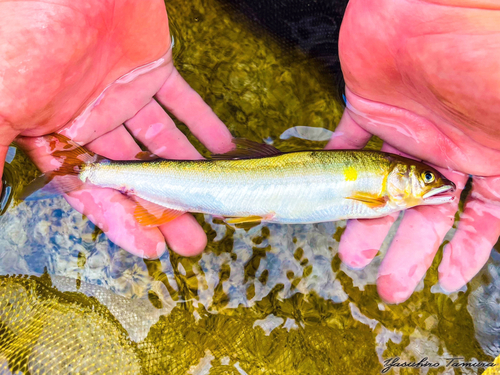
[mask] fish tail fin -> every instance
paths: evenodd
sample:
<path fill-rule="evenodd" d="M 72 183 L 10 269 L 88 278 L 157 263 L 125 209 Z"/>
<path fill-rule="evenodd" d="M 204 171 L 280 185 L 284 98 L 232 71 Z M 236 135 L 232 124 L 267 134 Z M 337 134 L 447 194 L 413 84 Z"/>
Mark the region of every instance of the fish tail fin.
<path fill-rule="evenodd" d="M 43 137 L 48 148 L 47 152 L 61 164 L 57 169 L 44 173 L 36 178 L 23 189 L 18 198 L 24 200 L 36 200 L 49 198 L 81 189 L 85 182 L 80 180 L 79 175 L 85 165 L 91 163 L 102 161 L 105 159 L 77 144 L 61 134 L 52 134 Z"/>
<path fill-rule="evenodd" d="M 103 158 L 72 141 L 68 138 L 60 134 L 52 134 L 44 137 L 49 142 L 50 154 L 61 163 L 60 167 L 51 172 L 54 176 L 78 175 L 84 165 L 95 162 L 102 161 Z"/>

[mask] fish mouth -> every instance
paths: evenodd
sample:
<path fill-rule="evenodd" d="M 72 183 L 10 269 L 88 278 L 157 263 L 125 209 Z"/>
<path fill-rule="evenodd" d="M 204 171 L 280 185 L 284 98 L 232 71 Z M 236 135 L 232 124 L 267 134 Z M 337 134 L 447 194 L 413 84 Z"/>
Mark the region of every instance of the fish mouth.
<path fill-rule="evenodd" d="M 455 196 L 449 193 L 455 193 L 456 188 L 455 184 L 450 181 L 446 181 L 447 183 L 446 185 L 436 188 L 434 188 L 422 196 L 425 205 L 436 205 L 451 202 L 455 200 Z"/>

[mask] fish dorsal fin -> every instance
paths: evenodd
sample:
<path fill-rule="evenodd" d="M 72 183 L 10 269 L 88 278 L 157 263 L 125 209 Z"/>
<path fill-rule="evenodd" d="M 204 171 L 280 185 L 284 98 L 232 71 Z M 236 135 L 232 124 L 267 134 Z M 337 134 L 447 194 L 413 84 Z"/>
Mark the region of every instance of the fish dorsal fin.
<path fill-rule="evenodd" d="M 214 154 L 210 157 L 215 160 L 247 159 L 267 157 L 280 155 L 283 153 L 281 151 L 270 145 L 260 143 L 246 139 L 242 138 L 235 138 L 231 141 L 236 145 L 236 149 L 235 149 L 223 154 Z"/>
<path fill-rule="evenodd" d="M 173 210 L 145 200 L 134 196 L 133 200 L 137 203 L 136 207 L 134 211 L 134 217 L 138 223 L 144 226 L 158 226 L 166 223 L 173 220 L 178 217 L 185 213 L 184 211 Z"/>

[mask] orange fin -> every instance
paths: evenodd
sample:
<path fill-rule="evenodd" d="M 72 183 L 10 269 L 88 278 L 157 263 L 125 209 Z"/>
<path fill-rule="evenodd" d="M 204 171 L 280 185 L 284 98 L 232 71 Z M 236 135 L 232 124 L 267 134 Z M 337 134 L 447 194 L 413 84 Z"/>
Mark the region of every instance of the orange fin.
<path fill-rule="evenodd" d="M 134 211 L 134 217 L 138 222 L 140 224 L 144 226 L 158 226 L 166 223 L 173 220 L 178 217 L 185 213 L 184 211 L 173 210 L 137 197 L 134 197 L 134 200 L 138 203 Z"/>
<path fill-rule="evenodd" d="M 372 194 L 360 192 L 356 192 L 353 196 L 346 198 L 358 201 L 365 204 L 366 205 L 371 208 L 378 208 L 382 207 L 387 203 L 387 199 L 386 197 L 382 197 Z"/>
<path fill-rule="evenodd" d="M 53 175 L 78 175 L 82 166 L 85 164 L 105 160 L 101 157 L 72 141 L 68 138 L 60 134 L 54 133 L 43 137 L 45 139 L 49 142 L 50 151 L 51 155 L 61 162 L 61 166 L 53 172 L 52 170 Z"/>
<path fill-rule="evenodd" d="M 281 151 L 272 146 L 267 144 L 263 144 L 246 139 L 240 138 L 235 138 L 231 141 L 236 145 L 237 148 L 226 153 L 222 154 L 214 154 L 210 157 L 214 160 L 222 160 L 243 159 L 247 159 L 267 157 L 280 155 L 283 153 Z"/>
<path fill-rule="evenodd" d="M 35 179 L 25 187 L 18 197 L 21 199 L 25 199 L 29 197 L 29 200 L 42 199 L 62 194 L 81 189 L 84 184 L 78 176 L 82 168 L 85 164 L 103 160 L 105 159 L 88 150 L 72 141 L 63 135 L 54 133 L 53 134 L 41 137 L 47 141 L 48 150 L 46 151 L 61 164 L 56 170 L 49 171 Z"/>
<path fill-rule="evenodd" d="M 158 155 L 151 153 L 147 151 L 142 151 L 135 155 L 136 160 L 137 159 L 143 161 L 151 161 L 156 160 L 160 158 Z"/>
<path fill-rule="evenodd" d="M 247 217 L 240 217 L 228 218 L 224 221 L 229 224 L 237 224 L 246 223 L 259 222 L 263 220 L 264 218 L 260 216 L 249 216 Z"/>

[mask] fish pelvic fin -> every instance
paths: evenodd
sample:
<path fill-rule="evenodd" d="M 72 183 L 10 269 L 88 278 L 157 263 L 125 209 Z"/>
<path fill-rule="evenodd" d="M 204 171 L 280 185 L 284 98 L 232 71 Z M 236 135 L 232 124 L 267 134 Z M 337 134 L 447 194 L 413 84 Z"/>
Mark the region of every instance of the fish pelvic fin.
<path fill-rule="evenodd" d="M 267 157 L 276 156 L 282 154 L 282 152 L 276 148 L 270 145 L 256 142 L 247 139 L 241 138 L 234 138 L 232 141 L 236 147 L 235 149 L 223 154 L 212 154 L 210 159 L 217 160 L 226 160 L 249 159 Z"/>
<path fill-rule="evenodd" d="M 159 226 L 175 219 L 186 212 L 167 208 L 157 204 L 137 197 L 133 197 L 133 200 L 137 203 L 136 207 L 134 211 L 134 217 L 138 223 L 144 226 Z"/>
<path fill-rule="evenodd" d="M 373 209 L 380 208 L 386 205 L 387 201 L 387 198 L 383 196 L 380 196 L 373 194 L 361 192 L 356 192 L 355 194 L 350 197 L 346 198 L 349 199 L 357 201 L 362 203 Z"/>
<path fill-rule="evenodd" d="M 46 136 L 40 137 L 46 141 L 47 152 L 61 164 L 57 169 L 45 173 L 36 178 L 22 190 L 17 198 L 31 200 L 47 198 L 71 192 L 82 188 L 84 184 L 78 176 L 85 164 L 105 160 L 103 158 L 72 141 L 63 135 L 54 133 Z"/>

